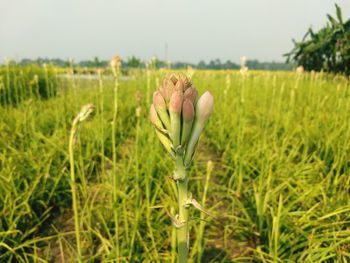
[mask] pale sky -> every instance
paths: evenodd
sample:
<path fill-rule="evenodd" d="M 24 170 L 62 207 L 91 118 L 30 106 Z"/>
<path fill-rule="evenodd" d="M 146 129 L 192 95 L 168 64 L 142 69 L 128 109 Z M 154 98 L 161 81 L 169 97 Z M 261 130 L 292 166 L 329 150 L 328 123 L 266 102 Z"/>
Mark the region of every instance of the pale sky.
<path fill-rule="evenodd" d="M 126 58 L 133 55 L 147 60 L 154 56 L 165 59 L 165 42 L 168 47 L 168 59 L 175 61 L 197 62 L 202 59 L 206 61 L 218 58 L 224 61 L 229 60 L 238 62 L 240 56 L 244 55 L 249 59 L 284 61 L 282 54 L 287 52 L 293 47 L 292 38 L 301 39 L 310 25 L 316 30 L 326 24 L 326 13 L 335 14 L 334 2 L 342 6 L 344 18 L 350 18 L 350 0 L 185 0 L 72 0 L 0 0 L 0 62 L 5 56 L 14 59 L 45 57 L 65 59 L 71 57 L 76 61 L 98 57 L 108 60 L 114 53 Z"/>

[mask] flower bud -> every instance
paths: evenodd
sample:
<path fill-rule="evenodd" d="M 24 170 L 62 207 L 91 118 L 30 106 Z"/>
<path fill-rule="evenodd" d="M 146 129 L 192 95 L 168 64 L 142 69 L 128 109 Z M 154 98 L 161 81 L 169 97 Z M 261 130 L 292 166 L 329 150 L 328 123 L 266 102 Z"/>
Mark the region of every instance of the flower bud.
<path fill-rule="evenodd" d="M 150 115 L 149 113 L 150 120 L 154 126 L 160 130 L 164 129 L 161 120 L 160 120 L 158 115 L 153 104 L 152 104 L 150 108 Z"/>
<path fill-rule="evenodd" d="M 174 153 L 171 146 L 172 145 L 170 139 L 164 134 L 158 130 L 156 128 L 156 132 L 157 136 L 164 147 L 173 157 L 174 155 Z"/>
<path fill-rule="evenodd" d="M 163 82 L 163 87 L 166 88 L 166 87 L 170 89 L 171 90 L 175 90 L 175 86 L 173 82 L 169 79 L 165 79 Z"/>
<path fill-rule="evenodd" d="M 158 92 L 160 92 L 160 93 L 164 99 L 165 100 L 166 100 L 165 97 L 165 91 L 163 87 L 162 86 L 158 88 Z"/>
<path fill-rule="evenodd" d="M 171 126 L 171 136 L 173 143 L 173 147 L 175 148 L 180 145 L 181 127 L 181 115 L 183 99 L 183 95 L 181 91 L 176 91 L 171 97 L 169 105 L 170 120 Z"/>
<path fill-rule="evenodd" d="M 169 114 L 168 114 L 166 105 L 165 101 L 160 92 L 158 92 L 158 91 L 154 93 L 153 99 L 153 103 L 154 107 L 157 112 L 159 117 L 165 128 L 166 128 L 169 132 L 171 128 Z"/>
<path fill-rule="evenodd" d="M 175 90 L 178 91 L 182 92 L 183 94 L 184 90 L 184 86 L 185 87 L 183 82 L 182 80 L 178 80 L 176 84 L 175 85 Z"/>
<path fill-rule="evenodd" d="M 171 97 L 169 105 L 169 112 L 181 113 L 183 100 L 183 95 L 180 91 L 176 91 Z"/>
<path fill-rule="evenodd" d="M 174 157 L 180 157 L 186 167 L 190 164 L 200 135 L 204 128 L 207 121 L 213 110 L 213 98 L 210 92 L 204 93 L 197 103 L 198 94 L 195 88 L 191 83 L 190 79 L 185 74 L 172 73 L 166 77 L 158 91 L 154 93 L 153 104 L 150 110 L 150 120 L 156 128 L 156 132 L 161 142 L 170 154 Z"/>
<path fill-rule="evenodd" d="M 214 100 L 212 94 L 208 91 L 206 91 L 199 99 L 196 105 L 196 119 L 197 119 L 203 123 L 204 126 L 206 122 L 212 113 L 213 109 Z"/>
<path fill-rule="evenodd" d="M 184 84 L 184 90 L 189 89 L 187 88 L 191 87 L 191 85 L 190 78 L 189 78 L 185 75 L 182 74 L 179 76 L 182 81 Z"/>
<path fill-rule="evenodd" d="M 195 117 L 194 107 L 192 101 L 188 99 L 184 98 L 184 100 L 182 110 L 183 121 L 186 123 L 193 121 L 194 115 Z"/>
<path fill-rule="evenodd" d="M 188 99 L 185 99 L 183 103 L 182 110 L 183 124 L 181 138 L 181 145 L 184 146 L 185 146 L 189 138 L 191 133 L 194 116 L 195 115 L 194 108 L 192 101 Z"/>
<path fill-rule="evenodd" d="M 95 108 L 93 104 L 88 104 L 84 105 L 81 109 L 81 110 L 78 115 L 78 120 L 79 122 L 83 122 L 86 119 L 91 115 Z"/>
<path fill-rule="evenodd" d="M 116 55 L 115 57 L 114 55 L 110 62 L 110 66 L 112 70 L 112 72 L 115 77 L 120 73 L 119 70 L 120 72 L 121 63 L 121 59 L 120 57 Z"/>
<path fill-rule="evenodd" d="M 167 85 L 163 86 L 163 88 L 164 98 L 167 103 L 169 103 L 171 96 L 174 93 L 175 89 L 175 88 L 171 82 L 171 85 Z"/>
<path fill-rule="evenodd" d="M 164 99 L 162 95 L 159 91 L 156 91 L 153 96 L 153 103 L 156 109 L 165 109 L 166 111 L 166 104 Z"/>
<path fill-rule="evenodd" d="M 207 121 L 213 110 L 213 104 L 214 102 L 212 94 L 208 91 L 207 91 L 200 97 L 196 105 L 195 114 L 195 120 L 193 126 L 193 127 L 189 141 L 186 149 L 185 158 L 185 166 L 189 165 L 192 160 L 193 155 L 200 136 L 204 128 Z"/>
<path fill-rule="evenodd" d="M 173 73 L 167 78 L 175 85 L 177 82 L 179 78 L 178 75 L 179 74 Z"/>
<path fill-rule="evenodd" d="M 195 105 L 197 101 L 197 97 L 198 95 L 196 89 L 192 86 L 188 88 L 184 93 L 185 100 L 186 99 L 188 99 L 192 101 L 193 105 Z"/>

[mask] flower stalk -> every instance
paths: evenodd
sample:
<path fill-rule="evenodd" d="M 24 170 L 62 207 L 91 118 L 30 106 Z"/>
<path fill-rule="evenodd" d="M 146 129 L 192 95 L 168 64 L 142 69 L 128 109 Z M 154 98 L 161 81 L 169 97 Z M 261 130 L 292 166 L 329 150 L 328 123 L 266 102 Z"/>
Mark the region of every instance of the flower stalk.
<path fill-rule="evenodd" d="M 177 155 L 176 166 L 175 174 L 178 179 L 177 182 L 178 196 L 178 207 L 179 211 L 178 218 L 180 224 L 177 228 L 177 233 L 178 255 L 178 262 L 182 263 L 187 262 L 189 246 L 188 210 L 187 202 L 188 198 L 188 179 L 185 166 L 184 166 L 181 155 Z"/>
<path fill-rule="evenodd" d="M 80 124 L 90 116 L 94 110 L 94 106 L 92 104 L 88 104 L 83 106 L 79 114 L 75 117 L 73 121 L 69 139 L 69 150 L 70 172 L 70 183 L 72 198 L 72 204 L 74 216 L 75 233 L 76 241 L 78 262 L 82 262 L 82 255 L 80 237 L 80 225 L 78 209 L 78 197 L 76 184 L 76 180 L 74 164 L 75 164 L 74 155 L 74 147 L 76 139 L 76 135 Z"/>
<path fill-rule="evenodd" d="M 114 108 L 112 122 L 112 150 L 113 172 L 113 214 L 115 226 L 116 246 L 116 254 L 117 262 L 119 262 L 119 221 L 117 209 L 118 197 L 117 193 L 118 187 L 118 181 L 116 163 L 117 159 L 116 138 L 117 121 L 118 109 L 118 98 L 119 78 L 121 71 L 120 72 L 121 66 L 121 58 L 118 56 L 113 56 L 112 60 L 110 61 L 110 65 L 114 79 Z"/>
<path fill-rule="evenodd" d="M 197 100 L 197 91 L 188 78 L 182 74 L 170 74 L 164 81 L 162 86 L 154 93 L 153 100 L 150 110 L 150 119 L 155 129 L 157 136 L 164 147 L 174 160 L 175 164 L 175 168 L 173 178 L 176 182 L 178 193 L 178 213 L 175 217 L 170 216 L 177 230 L 178 263 L 187 263 L 189 251 L 189 211 L 190 204 L 197 204 L 192 206 L 203 211 L 200 205 L 192 197 L 188 191 L 188 187 L 189 179 L 187 171 L 191 164 L 198 142 L 200 136 L 213 110 L 213 97 L 211 93 L 207 91 Z"/>

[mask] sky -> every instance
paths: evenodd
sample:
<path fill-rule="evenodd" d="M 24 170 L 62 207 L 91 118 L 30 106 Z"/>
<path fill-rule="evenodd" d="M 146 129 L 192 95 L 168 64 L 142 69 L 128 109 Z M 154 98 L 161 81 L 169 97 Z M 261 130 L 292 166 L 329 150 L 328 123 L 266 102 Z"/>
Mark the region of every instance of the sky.
<path fill-rule="evenodd" d="M 123 59 L 134 55 L 146 61 L 154 56 L 172 61 L 181 61 L 197 63 L 201 60 L 207 61 L 218 58 L 224 61 L 229 60 L 237 62 L 243 54 L 249 59 L 258 59 L 262 61 L 284 61 L 283 54 L 291 50 L 293 46 L 292 39 L 300 40 L 311 25 L 316 31 L 327 23 L 326 13 L 335 14 L 335 2 L 343 8 L 343 18 L 350 18 L 350 0 L 175 0 L 18 0 L 0 0 L 0 62 L 6 57 L 14 59 L 45 57 L 66 59 L 70 57 L 76 61 L 95 58 L 108 59 L 118 53 Z"/>

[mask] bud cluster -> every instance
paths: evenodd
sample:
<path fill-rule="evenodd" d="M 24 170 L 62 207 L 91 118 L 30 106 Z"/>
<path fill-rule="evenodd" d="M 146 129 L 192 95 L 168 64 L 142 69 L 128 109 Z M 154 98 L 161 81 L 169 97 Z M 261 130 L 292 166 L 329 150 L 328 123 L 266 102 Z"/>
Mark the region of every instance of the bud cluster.
<path fill-rule="evenodd" d="M 112 71 L 113 74 L 116 78 L 119 75 L 121 66 L 121 60 L 120 56 L 116 55 L 114 56 L 113 56 L 110 62 L 110 64 Z"/>
<path fill-rule="evenodd" d="M 88 118 L 93 112 L 95 108 L 93 104 L 90 103 L 85 105 L 81 108 L 81 110 L 77 116 L 77 118 L 78 122 L 82 122 Z"/>
<path fill-rule="evenodd" d="M 158 137 L 166 149 L 173 157 L 181 155 L 185 166 L 189 166 L 191 162 L 199 137 L 213 109 L 213 96 L 209 91 L 205 92 L 198 100 L 198 92 L 187 77 L 182 74 L 172 74 L 165 78 L 163 85 L 153 94 L 153 103 L 150 109 L 150 119 L 154 126 Z"/>

